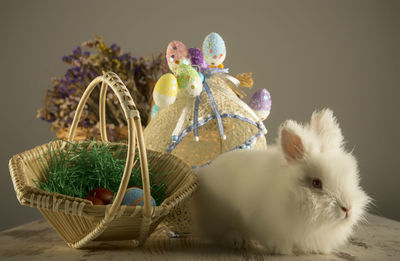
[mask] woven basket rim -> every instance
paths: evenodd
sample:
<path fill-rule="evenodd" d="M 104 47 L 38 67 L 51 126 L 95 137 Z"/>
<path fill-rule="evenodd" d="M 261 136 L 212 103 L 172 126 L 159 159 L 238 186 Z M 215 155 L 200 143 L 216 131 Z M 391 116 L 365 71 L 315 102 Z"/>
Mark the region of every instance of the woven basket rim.
<path fill-rule="evenodd" d="M 107 209 L 110 205 L 93 205 L 91 201 L 82 198 L 74 197 L 54 192 L 49 192 L 26 184 L 24 179 L 21 177 L 25 176 L 23 172 L 23 165 L 25 160 L 40 159 L 37 157 L 28 159 L 24 157 L 31 152 L 44 151 L 49 149 L 51 145 L 57 144 L 58 147 L 63 140 L 56 140 L 35 147 L 12 156 L 9 162 L 9 168 L 17 198 L 21 205 L 37 208 L 39 208 L 31 201 L 32 195 L 44 197 L 51 197 L 56 200 L 62 200 L 61 205 L 64 201 L 77 202 L 80 204 L 84 204 L 83 211 L 83 216 L 89 216 L 104 217 Z M 176 199 L 188 196 L 196 189 L 198 182 L 197 178 L 189 165 L 177 156 L 165 152 L 146 149 L 148 155 L 157 154 L 163 157 L 169 157 L 173 159 L 189 171 L 193 172 L 188 183 L 178 189 L 164 200 L 161 205 L 152 207 L 154 208 L 153 213 L 158 212 L 168 212 L 177 205 Z M 135 209 L 140 210 L 143 206 L 125 206 L 127 210 L 126 216 L 131 212 L 135 211 Z M 107 142 L 108 144 L 126 146 L 128 144 L 117 142 Z M 83 141 L 74 141 L 71 143 L 79 143 Z M 105 143 L 101 141 L 96 141 L 99 143 Z"/>

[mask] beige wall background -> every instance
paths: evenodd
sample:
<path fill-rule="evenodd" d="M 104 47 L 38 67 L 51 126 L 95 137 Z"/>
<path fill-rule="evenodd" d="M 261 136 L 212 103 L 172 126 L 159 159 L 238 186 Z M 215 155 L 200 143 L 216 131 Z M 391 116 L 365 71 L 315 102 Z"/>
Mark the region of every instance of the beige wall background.
<path fill-rule="evenodd" d="M 38 210 L 20 206 L 14 192 L 8 170 L 8 159 L 15 154 L 47 142 L 54 137 L 47 124 L 35 118 L 36 111 L 42 104 L 46 90 L 51 86 L 50 78 L 64 73 L 67 67 L 61 62 L 61 57 L 85 40 L 92 39 L 95 34 L 102 34 L 107 43 L 117 42 L 125 50 L 137 56 L 147 56 L 165 49 L 170 41 L 176 39 L 183 41 L 188 47 L 199 47 L 207 34 L 214 31 L 221 34 L 227 45 L 227 58 L 224 64 L 234 72 L 253 71 L 255 79 L 255 88 L 249 91 L 249 96 L 258 88 L 267 88 L 272 94 L 272 112 L 266 123 L 269 130 L 267 138 L 271 143 L 275 138 L 278 125 L 286 119 L 307 121 L 314 109 L 329 107 L 335 111 L 348 142 L 347 147 L 353 150 L 359 161 L 363 187 L 375 200 L 376 206 L 371 209 L 373 213 L 400 220 L 399 164 L 400 132 L 399 112 L 400 80 L 400 1 L 311 0 L 305 1 L 139 1 L 39 1 L 1 0 L 0 5 L 0 65 L 1 83 L 0 196 L 1 201 L 0 230 L 12 227 L 39 218 Z"/>

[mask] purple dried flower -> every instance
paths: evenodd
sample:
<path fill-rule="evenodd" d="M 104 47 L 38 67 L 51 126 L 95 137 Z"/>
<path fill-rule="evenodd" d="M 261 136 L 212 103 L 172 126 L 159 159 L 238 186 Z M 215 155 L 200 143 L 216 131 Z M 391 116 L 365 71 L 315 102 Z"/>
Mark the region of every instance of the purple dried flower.
<path fill-rule="evenodd" d="M 59 93 L 62 98 L 63 96 L 63 98 L 68 96 L 68 89 L 63 85 L 59 87 L 58 90 Z"/>
<path fill-rule="evenodd" d="M 82 54 L 82 50 L 80 46 L 77 46 L 73 51 L 73 55 L 76 57 L 78 57 Z"/>
<path fill-rule="evenodd" d="M 129 54 L 128 53 L 124 53 L 124 54 L 118 57 L 117 58 L 117 59 L 122 60 L 129 60 L 131 58 Z"/>
<path fill-rule="evenodd" d="M 62 59 L 63 62 L 67 63 L 71 63 L 72 62 L 72 58 L 69 56 L 63 56 Z"/>
<path fill-rule="evenodd" d="M 86 127 L 90 126 L 90 120 L 87 118 L 86 118 L 82 120 L 82 126 Z"/>
<path fill-rule="evenodd" d="M 96 72 L 90 71 L 87 73 L 88 78 L 93 79 L 98 76 Z"/>
<path fill-rule="evenodd" d="M 42 115 L 38 114 L 38 117 L 44 120 L 52 122 L 52 129 L 66 128 L 71 125 L 74 115 L 74 111 L 80 99 L 81 94 L 90 82 L 104 71 L 112 70 L 121 77 L 134 97 L 140 104 L 143 125 L 147 125 L 148 117 L 149 104 L 154 83 L 148 79 L 153 79 L 155 75 L 159 76 L 168 71 L 167 64 L 161 53 L 157 58 L 148 59 L 132 57 L 129 53 L 122 53 L 120 47 L 116 44 L 107 47 L 100 38 L 84 43 L 82 46 L 95 49 L 95 51 L 85 51 L 79 46 L 73 49 L 72 54 L 67 56 L 62 57 L 62 60 L 71 65 L 63 76 L 53 79 L 53 88 L 47 92 L 46 100 Z M 89 106 L 85 110 L 82 116 L 81 127 L 89 128 L 93 131 L 95 126 L 97 114 L 95 110 Z M 116 116 L 110 115 L 110 121 L 113 125 L 124 126 L 124 119 Z M 118 102 L 115 96 L 110 97 L 106 97 L 111 103 Z M 99 92 L 94 92 L 93 101 L 97 101 Z"/>
<path fill-rule="evenodd" d="M 113 43 L 110 47 L 110 49 L 114 52 L 120 52 L 121 49 L 120 48 L 117 44 Z"/>
<path fill-rule="evenodd" d="M 135 65 L 134 70 L 134 76 L 137 77 L 140 73 L 140 67 L 137 65 Z"/>

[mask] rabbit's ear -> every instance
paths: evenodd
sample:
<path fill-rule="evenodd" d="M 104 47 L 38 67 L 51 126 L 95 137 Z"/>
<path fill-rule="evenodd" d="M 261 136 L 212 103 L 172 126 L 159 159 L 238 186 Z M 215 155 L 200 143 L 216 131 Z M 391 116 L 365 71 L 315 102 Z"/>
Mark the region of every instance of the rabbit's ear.
<path fill-rule="evenodd" d="M 322 149 L 325 150 L 332 148 L 341 148 L 343 144 L 343 135 L 338 123 L 336 119 L 333 115 L 333 111 L 329 109 L 324 109 L 320 111 L 314 111 L 311 117 L 310 126 L 311 130 L 312 130 L 321 138 L 322 144 Z"/>
<path fill-rule="evenodd" d="M 299 137 L 299 132 L 301 128 L 298 124 L 292 121 L 288 121 L 280 128 L 280 145 L 285 155 L 286 159 L 290 162 L 299 160 L 304 158 L 304 149 L 303 142 L 300 136 Z"/>

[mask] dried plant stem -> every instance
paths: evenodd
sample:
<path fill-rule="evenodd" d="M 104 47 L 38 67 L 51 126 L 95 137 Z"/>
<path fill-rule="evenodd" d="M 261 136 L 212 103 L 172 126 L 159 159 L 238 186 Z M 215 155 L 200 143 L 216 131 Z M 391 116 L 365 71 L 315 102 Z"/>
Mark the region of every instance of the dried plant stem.
<path fill-rule="evenodd" d="M 236 75 L 235 78 L 236 78 L 240 81 L 240 85 L 244 87 L 251 88 L 252 88 L 254 83 L 252 77 L 252 73 L 250 72 L 246 72 L 248 73 L 241 73 Z"/>

